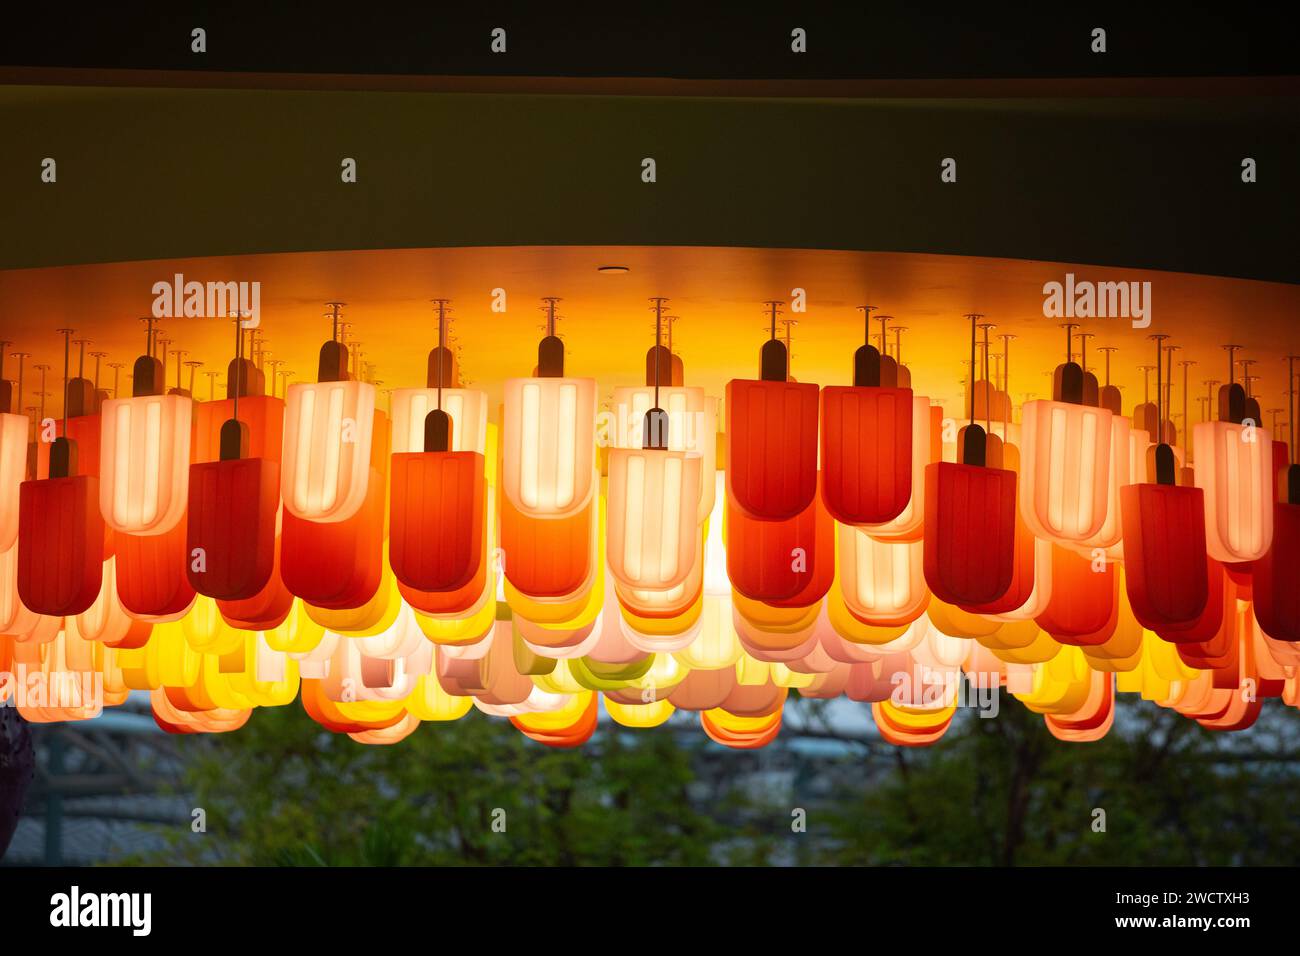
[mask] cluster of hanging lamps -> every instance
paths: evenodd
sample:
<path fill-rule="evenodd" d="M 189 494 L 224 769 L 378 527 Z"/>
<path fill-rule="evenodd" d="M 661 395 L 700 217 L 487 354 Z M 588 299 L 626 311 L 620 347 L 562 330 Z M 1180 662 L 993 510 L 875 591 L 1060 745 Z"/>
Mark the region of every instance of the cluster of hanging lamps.
<path fill-rule="evenodd" d="M 85 341 L 64 330 L 64 416 L 33 429 L 21 406 L 26 353 L 19 354 L 17 394 L 0 369 L 0 665 L 43 681 L 82 676 L 70 695 L 16 700 L 28 720 L 90 719 L 135 691 L 149 691 L 158 725 L 173 733 L 235 732 L 258 707 L 300 704 L 321 726 L 365 744 L 396 744 L 426 721 L 456 720 L 475 708 L 549 747 L 581 746 L 603 720 L 643 730 L 690 711 L 710 739 L 731 748 L 758 748 L 778 737 L 789 694 L 866 703 L 882 739 L 897 745 L 930 746 L 952 726 L 962 682 L 1008 690 L 1063 742 L 1097 741 L 1112 727 L 1117 693 L 1136 693 L 1217 731 L 1250 727 L 1268 697 L 1300 705 L 1300 469 L 1289 464 L 1295 431 L 1294 359 L 1288 359 L 1290 445 L 1259 427 L 1260 408 L 1232 345 L 1214 420 L 1190 426 L 1185 360 L 1181 435 L 1170 411 L 1174 347 L 1157 334 L 1149 391 L 1126 419 L 1106 354 L 1104 385 L 1088 367 L 1087 334 L 1067 324 L 1065 361 L 1052 372 L 1052 397 L 1012 406 L 1009 332 L 993 355 L 989 323 L 972 313 L 964 423 L 945 446 L 942 406 L 913 391 L 898 327 L 866 305 L 850 383 L 820 386 L 791 377 L 791 320 L 769 301 L 757 378 L 728 382 L 721 436 L 717 400 L 687 381 L 663 297 L 651 299 L 655 331 L 641 383 L 614 388 L 601 434 L 595 379 L 569 376 L 553 296 L 532 375 L 506 381 L 496 417 L 485 392 L 465 387 L 449 339 L 450 303 L 434 299 L 436 333 L 423 386 L 392 389 L 385 414 L 334 301 L 315 381 L 290 383 L 238 315 L 223 397 L 199 401 L 180 359 L 150 319 L 127 398 L 102 387 L 85 373 Z M 167 388 L 167 357 L 175 356 L 175 386 Z"/>

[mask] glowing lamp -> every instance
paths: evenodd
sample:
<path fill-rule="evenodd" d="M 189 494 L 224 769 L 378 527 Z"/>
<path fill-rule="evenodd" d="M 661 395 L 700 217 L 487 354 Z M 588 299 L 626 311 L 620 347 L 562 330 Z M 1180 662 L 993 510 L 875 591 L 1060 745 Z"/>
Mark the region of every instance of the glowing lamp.
<path fill-rule="evenodd" d="M 828 510 L 837 521 L 850 525 L 876 525 L 896 519 L 908 504 L 912 491 L 914 399 L 911 389 L 895 387 L 897 381 L 882 382 L 881 353 L 868 343 L 855 351 L 854 386 L 827 386 L 820 392 L 822 493 Z"/>
<path fill-rule="evenodd" d="M 1022 408 L 1023 463 L 1021 478 L 1020 508 L 1030 529 L 1037 536 L 1063 544 L 1082 542 L 1098 534 L 1107 516 L 1111 476 L 1112 414 L 1109 410 L 1081 404 L 1082 369 L 1071 361 L 1061 368 L 1061 401 L 1027 401 Z"/>
<path fill-rule="evenodd" d="M 1254 561 L 1268 550 L 1273 531 L 1273 488 L 1272 443 L 1262 428 L 1230 421 L 1215 421 L 1198 423 L 1193 430 L 1196 457 L 1195 484 L 1204 494 L 1206 544 L 1210 555 L 1221 562 Z"/>
<path fill-rule="evenodd" d="M 1253 599 L 1254 613 L 1260 627 L 1268 637 L 1278 641 L 1300 641 L 1300 466 L 1289 466 L 1280 482 L 1285 490 L 1285 501 L 1273 504 L 1273 536 L 1268 550 L 1253 564 Z"/>
<path fill-rule="evenodd" d="M 93 604 L 100 591 L 104 556 L 104 521 L 99 508 L 99 488 L 97 479 L 86 474 L 27 481 L 21 485 L 18 545 L 18 594 L 23 604 L 36 614 L 65 617 L 83 613 Z"/>
<path fill-rule="evenodd" d="M 430 412 L 438 408 L 438 388 L 395 388 L 391 393 L 391 449 L 394 454 L 425 451 L 425 419 Z M 485 453 L 488 415 L 488 395 L 481 391 L 459 388 L 443 388 L 442 393 L 442 408 L 450 417 L 452 425 L 450 451 Z"/>
<path fill-rule="evenodd" d="M 863 526 L 872 536 L 882 540 L 897 541 L 918 541 L 922 539 L 925 508 L 925 470 L 928 464 L 942 457 L 940 438 L 941 433 L 942 407 L 930 405 L 927 396 L 915 396 L 913 400 L 911 423 L 912 432 L 909 498 L 902 511 L 894 518 L 884 523 Z"/>
<path fill-rule="evenodd" d="M 332 609 L 353 609 L 366 604 L 377 592 L 382 578 L 385 488 L 382 472 L 371 468 L 363 506 L 348 519 L 337 521 L 313 521 L 298 517 L 285 508 L 282 514 L 281 549 L 281 570 L 286 588 L 313 606 Z"/>
<path fill-rule="evenodd" d="M 588 378 L 540 377 L 508 379 L 504 385 L 502 489 L 511 506 L 523 516 L 537 518 L 565 518 L 584 510 L 593 497 L 595 464 L 595 420 L 596 380 Z"/>
<path fill-rule="evenodd" d="M 1204 491 L 1200 488 L 1174 485 L 1175 461 L 1171 447 L 1164 443 L 1155 447 L 1157 482 L 1130 485 L 1121 491 L 1126 585 L 1134 616 L 1145 628 L 1183 627 L 1200 617 L 1207 603 L 1207 569 Z"/>
<path fill-rule="evenodd" d="M 717 422 L 717 399 L 706 396 L 702 388 L 678 386 L 672 387 L 664 386 L 659 389 L 658 407 L 666 413 L 668 424 L 668 450 L 691 453 L 700 457 L 700 499 L 696 521 L 703 522 L 712 511 L 716 492 Z M 615 448 L 643 448 L 643 424 L 646 413 L 655 406 L 655 390 L 652 384 L 645 386 L 619 386 L 613 390 L 612 405 L 616 412 L 611 444 Z"/>
<path fill-rule="evenodd" d="M 191 430 L 192 402 L 188 397 L 169 394 L 146 394 L 147 382 L 140 382 L 133 398 L 108 400 L 102 405 L 99 474 L 99 506 L 106 523 L 117 532 L 150 535 L 165 533 L 177 525 L 184 515 L 187 499 Z"/>
<path fill-rule="evenodd" d="M 156 535 L 137 535 L 119 534 L 114 536 L 115 562 L 118 596 L 127 612 L 137 617 L 168 617 L 185 611 L 194 599 L 195 593 L 189 583 L 186 568 L 190 560 L 186 541 L 189 522 L 183 522 L 164 533 Z"/>
<path fill-rule="evenodd" d="M 925 584 L 922 542 L 884 542 L 876 540 L 861 529 L 838 524 L 836 528 L 840 569 L 840 587 L 847 607 L 855 616 L 872 625 L 889 627 L 907 624 L 920 617 L 929 603 L 930 593 Z"/>
<path fill-rule="evenodd" d="M 983 605 L 1000 599 L 1010 589 L 1015 571 L 1016 472 L 984 466 L 984 431 L 974 423 L 964 430 L 963 463 L 939 462 L 927 466 L 924 558 L 926 582 L 935 596 L 947 604 Z"/>
<path fill-rule="evenodd" d="M 806 512 L 817 490 L 818 387 L 812 384 L 788 382 L 783 379 L 776 381 L 731 380 L 726 387 L 727 494 L 734 506 L 750 518 L 772 521 L 788 520 Z"/>
<path fill-rule="evenodd" d="M 276 519 L 278 506 L 279 464 L 259 458 L 233 458 L 212 462 L 197 463 L 191 466 L 187 544 L 189 552 L 188 579 L 195 592 L 227 601 L 252 598 L 266 587 L 274 567 Z"/>
<path fill-rule="evenodd" d="M 1056 544 L 1053 548 L 1052 567 L 1052 594 L 1046 608 L 1035 619 L 1036 623 L 1058 642 L 1077 645 L 1101 645 L 1110 638 L 1118 621 L 1118 595 L 1115 565 L 1103 560 L 1100 571 L 1094 560 Z"/>
<path fill-rule="evenodd" d="M 392 455 L 389 561 L 399 583 L 422 592 L 446 592 L 462 589 L 477 575 L 484 560 L 486 517 L 486 484 L 483 455 L 476 451 L 427 450 Z"/>
<path fill-rule="evenodd" d="M 611 448 L 609 458 L 607 521 L 607 559 L 611 574 L 623 587 L 639 589 L 666 590 L 682 585 L 696 564 L 701 541 L 697 528 L 702 474 L 702 457 L 686 452 L 651 447 L 642 449 Z"/>
<path fill-rule="evenodd" d="M 26 476 L 29 421 L 26 415 L 4 413 L 0 413 L 0 553 L 7 551 L 14 545 L 18 534 L 19 514 L 19 488 Z"/>
<path fill-rule="evenodd" d="M 374 385 L 365 382 L 344 380 L 291 384 L 287 390 L 281 475 L 281 494 L 287 511 L 300 519 L 319 522 L 340 522 L 357 515 L 367 496 L 375 398 Z"/>
<path fill-rule="evenodd" d="M 801 593 L 817 568 L 816 534 L 819 508 L 814 496 L 802 512 L 787 520 L 760 520 L 747 515 L 728 495 L 726 505 L 726 544 L 727 574 L 734 589 L 748 599 L 772 603 L 788 601 Z M 828 554 L 821 559 L 833 561 L 833 554 Z"/>

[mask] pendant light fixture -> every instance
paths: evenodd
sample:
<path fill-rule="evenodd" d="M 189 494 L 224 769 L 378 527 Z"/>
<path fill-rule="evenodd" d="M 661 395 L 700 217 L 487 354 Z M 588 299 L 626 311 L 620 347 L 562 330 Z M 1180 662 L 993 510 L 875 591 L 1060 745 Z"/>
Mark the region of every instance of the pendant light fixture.
<path fill-rule="evenodd" d="M 104 520 L 113 530 L 133 534 L 163 534 L 177 525 L 183 517 L 187 500 L 192 414 L 192 403 L 188 397 L 165 394 L 162 362 L 154 356 L 157 333 L 150 318 L 147 324 L 147 350 L 135 361 L 131 398 L 111 399 L 103 404 L 101 416 L 99 501 Z"/>
<path fill-rule="evenodd" d="M 1272 444 L 1259 421 L 1257 404 L 1248 411 L 1246 390 L 1235 379 L 1235 353 L 1238 346 L 1224 346 L 1229 354 L 1229 383 L 1220 387 L 1218 399 L 1218 421 L 1198 423 L 1193 432 L 1196 460 L 1195 483 L 1204 493 L 1206 539 L 1209 555 L 1222 562 L 1247 562 L 1259 558 L 1269 549 L 1273 531 L 1274 504 L 1277 498 L 1272 461 Z"/>
<path fill-rule="evenodd" d="M 1020 508 L 1027 524 L 1036 536 L 1062 544 L 1077 544 L 1098 534 L 1106 520 L 1109 498 L 1112 412 L 1085 403 L 1085 386 L 1088 381 L 1081 366 L 1073 361 L 1073 324 L 1066 324 L 1067 361 L 1055 370 L 1053 400 L 1027 401 L 1022 408 L 1023 468 L 1021 474 Z"/>
<path fill-rule="evenodd" d="M 896 519 L 907 505 L 912 493 L 913 392 L 909 387 L 897 387 L 897 363 L 870 345 L 871 306 L 863 306 L 865 331 L 863 343 L 854 354 L 853 386 L 825 386 L 821 391 L 821 447 L 822 487 L 827 509 L 836 520 L 849 525 L 877 525 Z M 888 316 L 879 316 L 882 344 L 886 341 Z"/>
<path fill-rule="evenodd" d="M 295 383 L 287 388 L 282 465 L 282 497 L 287 511 L 304 520 L 319 522 L 337 522 L 349 519 L 360 510 L 366 498 L 370 473 L 370 456 L 374 425 L 375 389 L 372 384 L 358 380 L 349 370 L 348 349 L 339 339 L 340 311 L 345 302 L 327 302 L 333 337 L 320 348 L 317 383 Z M 250 362 L 249 375 L 258 374 Z"/>
<path fill-rule="evenodd" d="M 1185 627 L 1201 616 L 1208 598 L 1204 491 L 1200 488 L 1176 485 L 1176 460 L 1171 446 L 1162 441 L 1149 450 L 1154 481 L 1130 485 L 1121 490 L 1126 588 L 1135 617 L 1145 628 Z M 1152 336 L 1157 346 L 1157 396 L 1161 393 L 1160 353 L 1162 337 Z M 1156 422 L 1162 419 L 1162 409 L 1156 408 Z"/>
<path fill-rule="evenodd" d="M 789 349 L 775 336 L 781 301 L 768 301 L 769 337 L 761 349 L 759 380 L 732 379 L 726 386 L 727 496 L 734 506 L 753 519 L 772 521 L 791 520 L 807 511 L 817 490 L 818 387 L 814 384 L 789 382 Z"/>
<path fill-rule="evenodd" d="M 18 536 L 20 486 L 26 477 L 28 436 L 30 423 L 26 415 L 21 413 L 21 390 L 22 374 L 20 366 L 17 394 L 12 383 L 3 378 L 4 351 L 12 342 L 0 342 L 0 554 L 9 551 L 14 545 Z"/>
<path fill-rule="evenodd" d="M 391 509 L 389 561 L 399 583 L 422 592 L 448 592 L 462 589 L 479 574 L 486 556 L 486 479 L 484 454 L 477 450 L 453 451 L 454 420 L 443 407 L 443 387 L 455 384 L 451 376 L 452 353 L 447 346 L 448 299 L 435 299 L 438 315 L 438 343 L 429 356 L 430 377 L 426 385 L 434 390 L 436 406 L 425 415 L 422 450 L 394 453 L 391 464 Z"/>
<path fill-rule="evenodd" d="M 990 439 L 985 429 L 974 421 L 976 326 L 980 314 L 970 314 L 971 334 L 971 367 L 968 393 L 969 423 L 959 432 L 960 462 L 931 463 L 926 470 L 926 502 L 924 559 L 926 581 L 934 595 L 947 604 L 981 605 L 997 600 L 1009 590 L 1014 572 L 1015 550 L 1016 473 L 986 464 Z"/>
<path fill-rule="evenodd" d="M 219 460 L 190 465 L 188 508 L 187 548 L 189 553 L 188 580 L 196 592 L 219 600 L 238 601 L 254 597 L 266 587 L 274 570 L 277 515 L 279 509 L 280 462 L 248 455 L 249 431 L 247 423 L 239 419 L 239 396 L 249 385 L 242 371 L 243 328 L 240 319 L 235 319 L 235 367 L 238 371 L 232 384 L 232 417 L 222 425 Z"/>
<path fill-rule="evenodd" d="M 636 589 L 668 590 L 682 584 L 696 564 L 701 543 L 698 514 L 701 502 L 702 460 L 700 454 L 670 450 L 670 418 L 660 403 L 661 378 L 671 374 L 671 354 L 663 344 L 663 311 L 666 299 L 656 296 L 650 300 L 656 317 L 655 343 L 647 355 L 647 386 L 653 388 L 654 405 L 644 414 L 641 440 L 637 448 L 610 448 L 608 461 L 607 560 L 610 573 L 623 586 Z"/>
<path fill-rule="evenodd" d="M 64 414 L 64 434 L 54 439 L 49 454 L 49 478 L 26 481 L 20 486 L 17 584 L 19 598 L 28 609 L 41 616 L 64 617 L 82 613 L 95 602 L 102 584 L 105 526 L 100 509 L 99 480 L 92 475 L 78 473 L 77 441 L 66 436 L 69 406 L 65 391 Z M 68 385 L 70 330 L 65 332 L 64 383 Z"/>
<path fill-rule="evenodd" d="M 1300 465 L 1291 465 L 1278 474 L 1275 492 L 1271 499 L 1273 520 L 1273 534 L 1268 550 L 1254 563 L 1252 592 L 1254 613 L 1259 626 L 1270 638 L 1280 641 L 1300 641 Z M 1295 362 L 1300 356 L 1288 355 L 1288 417 L 1290 457 L 1294 457 L 1296 423 Z"/>
<path fill-rule="evenodd" d="M 546 335 L 539 344 L 536 373 L 533 377 L 508 379 L 504 384 L 504 405 L 502 435 L 503 457 L 502 488 L 511 505 L 523 516 L 544 519 L 565 518 L 585 509 L 593 496 L 595 465 L 595 379 L 566 377 L 564 344 L 556 334 L 556 297 L 546 297 L 543 308 L 547 315 Z"/>

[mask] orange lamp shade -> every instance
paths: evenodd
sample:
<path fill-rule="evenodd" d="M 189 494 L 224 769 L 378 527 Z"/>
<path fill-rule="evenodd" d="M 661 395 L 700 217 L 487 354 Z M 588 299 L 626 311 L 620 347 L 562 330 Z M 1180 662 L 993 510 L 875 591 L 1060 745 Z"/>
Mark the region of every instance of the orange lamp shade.
<path fill-rule="evenodd" d="M 147 617 L 166 617 L 183 612 L 194 600 L 195 592 L 189 581 L 186 569 L 190 559 L 187 546 L 188 524 L 186 520 L 161 535 L 115 535 L 116 574 L 119 599 L 130 614 Z"/>
<path fill-rule="evenodd" d="M 717 419 L 717 399 L 706 396 L 702 388 L 676 386 L 659 388 L 659 405 L 668 415 L 668 450 L 693 453 L 701 459 L 700 497 L 697 520 L 702 523 L 711 513 L 716 495 Z M 612 407 L 616 412 L 610 444 L 616 448 L 641 448 L 643 443 L 643 425 L 646 413 L 654 406 L 656 389 L 652 386 L 618 386 L 613 390 Z"/>
<path fill-rule="evenodd" d="M 925 583 L 922 542 L 885 542 L 876 540 L 859 528 L 838 524 L 836 528 L 840 570 L 840 587 L 847 607 L 856 617 L 873 626 L 892 627 L 911 623 L 922 615 L 929 603 L 930 593 Z"/>
<path fill-rule="evenodd" d="M 595 496 L 589 496 L 587 507 L 571 515 L 551 519 L 531 517 L 519 511 L 504 492 L 500 497 L 500 543 L 505 559 L 504 574 L 512 586 L 525 595 L 538 598 L 557 598 L 575 594 L 588 582 L 592 573 L 592 553 L 598 503 Z"/>
<path fill-rule="evenodd" d="M 99 481 L 88 474 L 23 482 L 20 489 L 20 523 L 18 541 L 18 593 L 23 605 L 37 614 L 64 617 L 82 613 L 94 603 L 101 587 L 104 555 L 104 521 L 99 508 Z"/>
<path fill-rule="evenodd" d="M 1102 561 L 1100 566 L 1088 557 L 1059 545 L 1054 545 L 1052 560 L 1052 593 L 1046 608 L 1035 619 L 1037 625 L 1059 642 L 1084 646 L 1103 644 L 1110 638 L 1118 621 L 1118 582 L 1114 564 Z"/>
<path fill-rule="evenodd" d="M 248 445 L 245 457 L 258 458 L 279 462 L 283 451 L 283 432 L 285 416 L 285 402 L 281 398 L 263 395 L 241 395 L 238 401 L 238 419 L 247 426 Z M 233 399 L 195 403 L 195 425 L 192 444 L 191 462 L 217 461 L 220 456 L 220 434 L 223 423 L 235 417 L 235 403 Z"/>
<path fill-rule="evenodd" d="M 140 396 L 104 401 L 101 411 L 99 478 L 99 506 L 105 522 L 115 531 L 131 534 L 161 534 L 175 527 L 184 516 L 188 488 L 193 402 L 187 397 L 169 394 Z"/>
<path fill-rule="evenodd" d="M 821 447 L 822 493 L 827 509 L 836 520 L 846 525 L 876 525 L 896 519 L 908 504 L 912 491 L 914 399 L 911 389 L 870 386 L 827 386 L 821 390 Z"/>
<path fill-rule="evenodd" d="M 354 517 L 365 503 L 371 470 L 370 461 L 375 419 L 375 387 L 369 383 L 345 380 L 290 385 L 287 391 L 281 469 L 281 493 L 286 511 L 296 517 L 315 522 L 339 522 Z"/>
<path fill-rule="evenodd" d="M 815 494 L 802 512 L 787 520 L 762 520 L 751 516 L 727 495 L 725 528 L 727 571 L 731 584 L 738 593 L 752 600 L 774 603 L 788 601 L 801 593 L 817 570 L 816 536 L 818 505 Z M 828 553 L 822 560 L 833 560 L 833 554 Z"/>
<path fill-rule="evenodd" d="M 445 387 L 442 391 L 442 409 L 450 416 L 452 423 L 450 450 L 456 452 L 477 452 L 484 455 L 486 449 L 486 429 L 488 418 L 488 397 L 483 391 Z M 391 449 L 394 454 L 423 451 L 425 447 L 425 418 L 430 411 L 438 408 L 438 390 L 434 388 L 402 388 L 391 391 Z"/>
<path fill-rule="evenodd" d="M 1020 506 L 1026 522 L 1036 536 L 1064 544 L 1082 542 L 1098 534 L 1107 517 L 1111 475 L 1112 413 L 1107 409 L 1065 402 L 1038 400 L 1024 403 L 1021 428 L 1023 465 L 1020 478 Z"/>
<path fill-rule="evenodd" d="M 190 468 L 187 545 L 189 582 L 196 592 L 214 598 L 228 601 L 250 599 L 265 589 L 273 570 L 280 470 L 278 463 L 255 457 L 193 464 Z"/>
<path fill-rule="evenodd" d="M 623 587 L 666 591 L 682 584 L 695 566 L 702 539 L 697 529 L 703 459 L 697 454 L 670 450 L 613 448 L 608 458 L 607 559 L 610 572 Z"/>
<path fill-rule="evenodd" d="M 1126 587 L 1134 615 L 1143 626 L 1151 630 L 1186 626 L 1200 617 L 1207 602 L 1207 570 L 1204 493 L 1201 488 L 1150 483 L 1129 485 L 1121 491 Z"/>
<path fill-rule="evenodd" d="M 422 592 L 457 591 L 473 580 L 484 560 L 486 517 L 486 485 L 484 456 L 476 451 L 420 451 L 393 454 L 391 469 L 391 509 L 389 561 L 399 583 Z"/>
<path fill-rule="evenodd" d="M 1271 639 L 1283 641 L 1300 641 L 1300 504 L 1274 503 L 1273 508 L 1273 534 L 1269 549 L 1253 565 L 1253 586 L 1254 613 L 1260 627 Z"/>
<path fill-rule="evenodd" d="M 818 450 L 818 388 L 815 384 L 758 380 L 732 380 L 726 385 L 727 496 L 739 511 L 756 520 L 783 521 L 805 513 L 817 492 Z"/>
<path fill-rule="evenodd" d="M 514 378 L 505 381 L 502 433 L 502 489 L 511 506 L 522 515 L 537 518 L 563 518 L 585 509 L 593 497 L 595 465 L 595 417 L 596 383 L 592 378 Z"/>
<path fill-rule="evenodd" d="M 1002 598 L 1011 586 L 1015 568 L 1016 474 L 1012 471 L 962 463 L 940 462 L 927 466 L 924 550 L 925 578 L 933 594 L 946 604 L 984 605 Z"/>
<path fill-rule="evenodd" d="M 26 477 L 29 421 L 26 415 L 0 413 L 0 553 L 7 551 L 13 546 L 17 538 L 19 519 L 19 487 Z"/>
<path fill-rule="evenodd" d="M 317 607 L 338 610 L 357 608 L 369 601 L 377 591 L 382 577 L 384 525 L 385 485 L 381 472 L 373 467 L 366 482 L 367 491 L 361 508 L 347 519 L 336 521 L 313 521 L 293 515 L 286 507 L 282 514 L 281 549 L 281 570 L 284 582 L 290 592 Z"/>
<path fill-rule="evenodd" d="M 1224 562 L 1253 561 L 1266 553 L 1272 538 L 1273 503 L 1275 499 L 1271 441 L 1263 428 L 1220 421 L 1198 423 L 1193 430 L 1196 461 L 1195 484 L 1204 492 L 1205 534 L 1208 553 L 1217 560 Z"/>

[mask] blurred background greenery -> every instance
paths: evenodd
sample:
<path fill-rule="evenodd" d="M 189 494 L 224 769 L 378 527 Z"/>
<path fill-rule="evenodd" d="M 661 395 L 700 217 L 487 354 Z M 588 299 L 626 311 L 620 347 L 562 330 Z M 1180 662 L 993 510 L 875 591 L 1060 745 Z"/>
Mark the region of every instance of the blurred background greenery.
<path fill-rule="evenodd" d="M 680 714 L 660 729 L 629 731 L 604 718 L 591 742 L 577 750 L 552 750 L 527 740 L 505 721 L 473 713 L 452 724 L 426 724 L 398 745 L 371 748 L 323 731 L 295 706 L 260 711 L 236 734 L 177 739 L 180 757 L 172 795 L 187 808 L 204 808 L 207 832 L 193 832 L 188 812 L 166 825 L 149 824 L 159 839 L 150 850 L 113 854 L 112 862 L 168 864 L 349 865 L 1042 865 L 1291 865 L 1300 853 L 1300 764 L 1293 711 L 1269 701 L 1257 726 L 1244 734 L 1213 734 L 1172 712 L 1122 696 L 1114 730 L 1098 744 L 1066 744 L 1051 738 L 1039 718 L 1005 695 L 995 720 L 963 711 L 939 745 L 925 749 L 894 748 L 876 736 L 862 706 L 856 730 L 820 701 L 790 700 L 782 737 L 763 751 L 735 752 L 708 741 L 693 714 Z"/>

